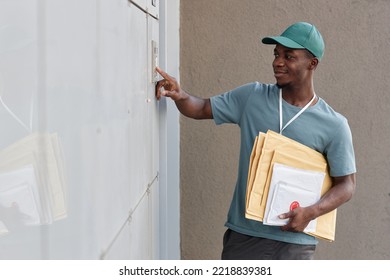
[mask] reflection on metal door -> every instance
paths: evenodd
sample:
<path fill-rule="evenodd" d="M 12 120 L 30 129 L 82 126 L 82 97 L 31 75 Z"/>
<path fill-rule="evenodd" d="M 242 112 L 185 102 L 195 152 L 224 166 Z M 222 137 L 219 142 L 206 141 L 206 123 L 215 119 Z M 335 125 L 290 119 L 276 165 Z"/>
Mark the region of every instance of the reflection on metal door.
<path fill-rule="evenodd" d="M 97 0 L 52 0 L 48 1 L 32 0 L 0 1 L 0 136 L 0 259 L 158 259 L 159 249 L 159 106 L 154 96 L 154 82 L 153 67 L 157 62 L 156 56 L 159 38 L 158 1 Z"/>

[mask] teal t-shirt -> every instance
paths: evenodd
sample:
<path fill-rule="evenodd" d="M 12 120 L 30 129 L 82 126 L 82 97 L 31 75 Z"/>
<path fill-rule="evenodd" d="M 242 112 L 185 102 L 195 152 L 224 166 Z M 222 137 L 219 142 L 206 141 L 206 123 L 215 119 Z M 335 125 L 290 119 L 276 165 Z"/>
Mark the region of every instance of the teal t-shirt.
<path fill-rule="evenodd" d="M 274 131 L 279 133 L 279 87 L 274 84 L 264 84 L 256 82 L 244 85 L 223 94 L 211 98 L 212 114 L 216 124 L 231 123 L 239 125 L 241 136 L 240 155 L 237 181 L 227 219 L 226 226 L 243 234 L 298 244 L 318 244 L 317 238 L 306 234 L 281 231 L 279 226 L 268 226 L 256 221 L 245 218 L 245 203 L 247 179 L 250 157 L 255 137 L 261 132 Z M 346 118 L 332 109 L 323 99 L 319 98 L 319 100 L 315 105 L 310 107 L 283 131 L 283 135 L 314 149 L 323 154 L 327 159 L 331 176 L 335 177 L 348 175 L 356 172 L 355 159 L 351 132 Z M 292 105 L 283 100 L 283 125 L 287 123 L 301 108 Z"/>

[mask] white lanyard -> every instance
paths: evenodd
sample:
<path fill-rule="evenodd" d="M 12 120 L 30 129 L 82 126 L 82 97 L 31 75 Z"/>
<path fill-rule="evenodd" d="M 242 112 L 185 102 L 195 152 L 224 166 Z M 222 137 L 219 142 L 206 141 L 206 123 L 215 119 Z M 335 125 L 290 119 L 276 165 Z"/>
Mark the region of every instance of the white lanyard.
<path fill-rule="evenodd" d="M 316 94 L 314 94 L 313 98 L 293 117 L 289 120 L 285 126 L 283 126 L 283 119 L 282 100 L 282 89 L 280 89 L 279 92 L 279 104 L 280 122 L 280 134 L 282 134 L 283 130 L 289 125 L 303 113 L 312 103 L 315 99 L 316 98 Z"/>

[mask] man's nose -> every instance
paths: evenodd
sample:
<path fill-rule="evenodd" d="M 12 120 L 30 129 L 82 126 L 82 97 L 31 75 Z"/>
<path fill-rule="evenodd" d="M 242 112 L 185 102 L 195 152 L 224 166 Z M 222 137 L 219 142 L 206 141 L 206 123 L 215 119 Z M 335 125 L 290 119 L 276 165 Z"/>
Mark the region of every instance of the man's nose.
<path fill-rule="evenodd" d="M 280 57 L 275 57 L 273 62 L 273 66 L 275 67 L 279 66 L 283 66 L 284 64 L 284 60 Z"/>

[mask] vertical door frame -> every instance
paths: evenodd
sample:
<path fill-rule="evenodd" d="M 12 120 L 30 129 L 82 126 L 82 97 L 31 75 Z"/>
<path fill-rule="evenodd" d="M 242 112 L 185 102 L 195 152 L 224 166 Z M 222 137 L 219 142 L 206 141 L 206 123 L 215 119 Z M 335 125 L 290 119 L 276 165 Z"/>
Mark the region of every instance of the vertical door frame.
<path fill-rule="evenodd" d="M 159 182 L 160 192 L 160 259 L 180 259 L 180 174 L 180 140 L 179 113 L 174 103 L 170 100 L 163 98 L 160 101 L 160 178 Z M 168 73 L 180 80 L 179 70 L 180 56 L 180 39 L 179 35 L 180 13 L 180 0 L 159 0 L 160 41 L 159 46 L 159 66 Z"/>

